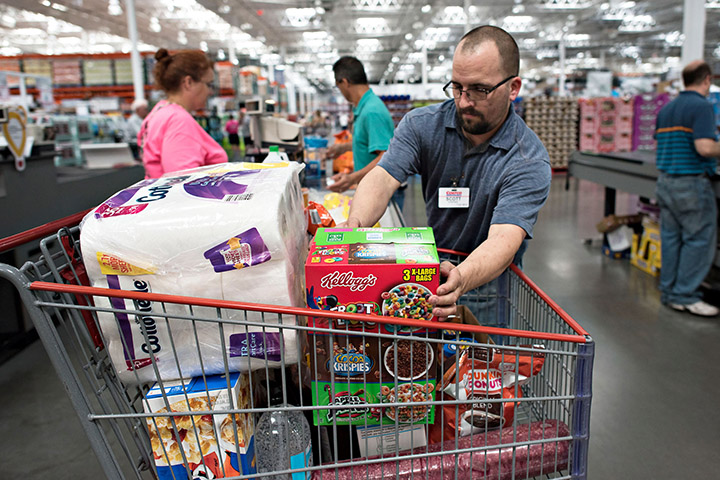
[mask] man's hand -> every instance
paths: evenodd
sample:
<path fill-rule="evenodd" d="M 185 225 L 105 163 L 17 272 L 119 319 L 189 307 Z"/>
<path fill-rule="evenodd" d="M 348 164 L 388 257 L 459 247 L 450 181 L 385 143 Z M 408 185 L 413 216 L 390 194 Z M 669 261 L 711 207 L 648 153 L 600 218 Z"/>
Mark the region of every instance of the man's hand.
<path fill-rule="evenodd" d="M 328 185 L 328 189 L 334 192 L 341 193 L 347 190 L 356 183 L 353 175 L 345 173 L 338 173 L 333 176 L 332 179 L 335 182 L 331 185 Z"/>
<path fill-rule="evenodd" d="M 454 265 L 447 261 L 443 261 L 440 265 L 440 275 L 448 278 L 437 290 L 437 294 L 430 297 L 429 301 L 434 307 L 432 312 L 434 316 L 439 318 L 440 321 L 445 321 L 448 316 L 456 314 L 457 310 L 456 302 L 465 291 L 465 280 L 459 269 Z"/>
<path fill-rule="evenodd" d="M 341 223 L 336 226 L 339 228 L 358 228 L 362 227 L 362 225 L 359 219 L 355 217 L 349 217 L 346 221 Z"/>

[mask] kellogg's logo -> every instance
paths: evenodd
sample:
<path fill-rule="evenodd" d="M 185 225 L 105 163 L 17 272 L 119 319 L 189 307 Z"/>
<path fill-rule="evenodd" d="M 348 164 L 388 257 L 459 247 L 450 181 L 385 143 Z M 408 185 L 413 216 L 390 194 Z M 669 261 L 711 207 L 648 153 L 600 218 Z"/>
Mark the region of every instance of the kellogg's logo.
<path fill-rule="evenodd" d="M 378 278 L 371 274 L 366 277 L 354 277 L 352 272 L 340 272 L 336 271 L 321 278 L 320 284 L 322 288 L 328 289 L 344 287 L 348 288 L 352 291 L 364 291 L 367 287 L 376 285 L 375 284 Z"/>

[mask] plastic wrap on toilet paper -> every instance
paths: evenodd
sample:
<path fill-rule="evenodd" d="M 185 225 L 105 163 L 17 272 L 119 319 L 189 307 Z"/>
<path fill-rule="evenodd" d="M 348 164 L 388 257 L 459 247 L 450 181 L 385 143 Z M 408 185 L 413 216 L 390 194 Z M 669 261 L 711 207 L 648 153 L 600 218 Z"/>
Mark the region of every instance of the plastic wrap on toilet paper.
<path fill-rule="evenodd" d="M 88 214 L 81 225 L 81 249 L 91 284 L 98 287 L 288 306 L 304 306 L 304 260 L 307 253 L 306 221 L 298 175 L 303 166 L 296 163 L 259 164 L 229 163 L 174 173 L 157 179 L 144 180 L 116 194 Z M 114 314 L 100 312 L 98 317 L 108 350 L 121 379 L 126 382 L 155 381 L 156 375 L 151 360 L 152 355 L 163 380 L 224 372 L 226 358 L 229 370 L 242 371 L 265 367 L 298 362 L 296 330 L 271 328 L 271 323 L 296 324 L 296 317 L 272 315 L 226 309 L 221 312 L 223 319 L 262 323 L 269 327 L 203 321 L 202 318 L 217 319 L 217 309 L 118 299 L 95 298 L 96 306 L 121 310 Z M 202 319 L 198 321 L 166 319 L 167 315 Z"/>

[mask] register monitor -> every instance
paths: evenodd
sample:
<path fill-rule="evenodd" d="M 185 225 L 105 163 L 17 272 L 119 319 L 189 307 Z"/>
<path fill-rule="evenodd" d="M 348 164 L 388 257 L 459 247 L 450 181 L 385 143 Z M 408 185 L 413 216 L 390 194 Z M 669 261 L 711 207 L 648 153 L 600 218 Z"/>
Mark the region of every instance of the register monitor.
<path fill-rule="evenodd" d="M 250 130 L 251 136 L 255 145 L 261 143 L 263 147 L 274 145 L 297 147 L 300 141 L 302 125 L 282 118 L 269 116 L 260 116 L 257 122 L 250 122 Z M 258 134 L 260 134 L 260 142 L 258 142 Z"/>

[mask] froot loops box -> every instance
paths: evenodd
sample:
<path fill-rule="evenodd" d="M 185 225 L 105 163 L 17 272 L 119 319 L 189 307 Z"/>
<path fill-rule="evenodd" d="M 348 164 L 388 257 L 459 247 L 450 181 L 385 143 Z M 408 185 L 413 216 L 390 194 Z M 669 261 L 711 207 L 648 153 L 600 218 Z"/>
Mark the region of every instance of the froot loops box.
<path fill-rule="evenodd" d="M 401 422 L 410 424 L 433 422 L 433 408 L 428 406 L 386 407 L 367 408 L 367 404 L 427 402 L 434 398 L 436 361 L 432 347 L 421 339 L 436 335 L 434 330 L 379 323 L 367 323 L 315 317 L 309 319 L 310 327 L 318 327 L 308 337 L 308 352 L 311 363 L 318 367 L 311 369 L 311 384 L 314 406 L 337 405 L 344 407 L 315 411 L 315 425 L 347 424 L 366 425 Z M 439 262 L 432 229 L 428 227 L 405 227 L 401 228 L 319 228 L 311 245 L 306 264 L 306 297 L 309 308 L 323 310 L 435 321 L 429 299 L 439 285 Z M 407 335 L 407 340 L 364 336 L 363 332 Z M 345 330 L 347 334 L 329 333 L 327 328 Z"/>

